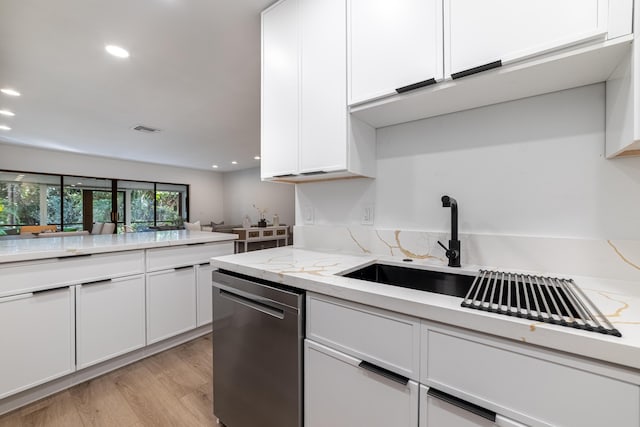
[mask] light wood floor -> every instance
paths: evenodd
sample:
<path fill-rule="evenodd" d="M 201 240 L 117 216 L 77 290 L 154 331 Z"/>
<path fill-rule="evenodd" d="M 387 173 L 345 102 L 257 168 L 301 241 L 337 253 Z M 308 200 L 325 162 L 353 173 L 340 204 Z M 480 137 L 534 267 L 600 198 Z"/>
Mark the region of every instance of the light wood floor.
<path fill-rule="evenodd" d="M 112 427 L 143 426 L 215 426 L 216 420 L 212 413 L 212 351 L 211 334 L 140 361 L 51 396 L 0 417 L 0 427 L 39 426 L 108 426 Z"/>

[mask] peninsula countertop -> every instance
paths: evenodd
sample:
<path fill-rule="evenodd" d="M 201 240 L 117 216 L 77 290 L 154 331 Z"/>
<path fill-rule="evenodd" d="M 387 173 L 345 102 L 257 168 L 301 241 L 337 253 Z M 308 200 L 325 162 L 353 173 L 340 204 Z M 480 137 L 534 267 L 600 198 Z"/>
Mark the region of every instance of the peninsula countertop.
<path fill-rule="evenodd" d="M 180 230 L 144 232 L 105 235 L 88 235 L 8 240 L 0 240 L 0 263 L 4 263 L 91 254 L 174 246 L 204 243 L 211 243 L 237 240 L 237 235 L 228 233 L 207 232 Z"/>
<path fill-rule="evenodd" d="M 462 298 L 443 295 L 370 282 L 341 276 L 341 274 L 375 262 L 441 271 L 475 274 L 481 266 L 464 266 L 460 269 L 454 269 L 430 260 L 415 260 L 409 264 L 397 258 L 365 255 L 320 252 L 290 246 L 212 258 L 211 263 L 214 267 L 368 305 L 514 340 L 609 362 L 640 370 L 640 288 L 637 283 L 611 279 L 575 276 L 570 276 L 617 329 L 622 333 L 622 337 L 618 337 L 460 307 Z"/>

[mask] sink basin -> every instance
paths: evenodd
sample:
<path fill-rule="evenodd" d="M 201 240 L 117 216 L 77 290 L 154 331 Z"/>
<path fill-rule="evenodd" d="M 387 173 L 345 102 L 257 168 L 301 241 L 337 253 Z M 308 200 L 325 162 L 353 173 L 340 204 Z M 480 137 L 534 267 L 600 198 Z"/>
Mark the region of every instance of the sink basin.
<path fill-rule="evenodd" d="M 458 297 L 465 297 L 471 286 L 474 280 L 475 276 L 426 270 L 381 264 L 370 265 L 343 275 L 343 276 L 372 282 L 380 283 L 412 289 Z"/>

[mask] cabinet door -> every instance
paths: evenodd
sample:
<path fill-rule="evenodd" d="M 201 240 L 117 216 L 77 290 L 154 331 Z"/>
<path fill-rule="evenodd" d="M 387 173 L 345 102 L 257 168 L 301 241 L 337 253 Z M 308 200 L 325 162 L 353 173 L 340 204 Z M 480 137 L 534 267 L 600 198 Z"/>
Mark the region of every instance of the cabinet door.
<path fill-rule="evenodd" d="M 347 169 L 347 140 L 346 59 L 346 0 L 300 0 L 301 10 L 301 40 L 302 44 L 301 71 L 301 131 L 300 154 L 300 173 L 343 170 Z"/>
<path fill-rule="evenodd" d="M 75 367 L 74 288 L 66 287 L 65 288 L 0 298 L 0 341 L 2 348 L 0 368 L 0 399 L 15 393 L 73 372 Z"/>
<path fill-rule="evenodd" d="M 349 103 L 352 104 L 395 93 L 396 89 L 431 79 L 439 80 L 443 79 L 442 10 L 442 0 L 350 0 L 349 15 L 349 44 L 350 72 Z"/>
<path fill-rule="evenodd" d="M 447 396 L 437 392 L 433 389 L 420 385 L 420 427 L 442 427 L 440 426 L 452 427 L 525 427 L 525 425 L 479 407 L 467 402 L 462 401 L 451 396 Z"/>
<path fill-rule="evenodd" d="M 201 326 L 212 322 L 212 273 L 214 269 L 209 263 L 203 264 L 196 267 L 197 281 L 197 326 Z"/>
<path fill-rule="evenodd" d="M 456 73 L 500 60 L 507 63 L 543 52 L 567 46 L 599 36 L 604 39 L 606 33 L 608 0 L 603 0 L 444 0 L 444 11 L 445 75 Z"/>
<path fill-rule="evenodd" d="M 145 346 L 145 288 L 144 275 L 109 280 L 77 286 L 76 301 L 77 364 L 80 369 Z"/>
<path fill-rule="evenodd" d="M 299 23 L 298 0 L 283 0 L 262 13 L 262 65 L 261 108 L 261 176 L 265 178 L 298 173 L 299 112 Z"/>
<path fill-rule="evenodd" d="M 192 329 L 196 328 L 196 285 L 195 270 L 192 266 L 147 274 L 147 345 Z"/>
<path fill-rule="evenodd" d="M 418 384 L 405 378 L 388 376 L 359 367 L 361 361 L 306 339 L 305 344 L 305 427 L 324 427 L 328 425 L 339 427 L 365 426 L 370 427 L 416 427 L 418 423 Z"/>

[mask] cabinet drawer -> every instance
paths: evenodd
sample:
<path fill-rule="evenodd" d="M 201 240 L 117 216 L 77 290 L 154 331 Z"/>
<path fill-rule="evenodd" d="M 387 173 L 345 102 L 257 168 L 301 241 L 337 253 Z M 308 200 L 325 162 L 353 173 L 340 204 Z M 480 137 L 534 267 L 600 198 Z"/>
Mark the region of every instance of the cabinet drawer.
<path fill-rule="evenodd" d="M 151 344 L 192 329 L 196 328 L 196 283 L 195 268 L 191 267 L 152 273 L 147 275 L 147 344 Z"/>
<path fill-rule="evenodd" d="M 350 355 L 377 365 L 417 381 L 419 369 L 419 355 L 420 325 L 418 319 L 392 312 L 315 294 L 307 294 L 307 338 L 339 350 Z"/>
<path fill-rule="evenodd" d="M 164 248 L 158 248 L 147 250 L 147 271 L 155 271 L 189 265 L 193 265 L 208 262 L 211 257 L 233 254 L 233 242 L 222 242 L 224 243 L 196 244 Z"/>
<path fill-rule="evenodd" d="M 356 426 L 379 427 L 416 427 L 418 415 L 418 384 L 413 381 L 397 381 L 362 368 L 359 360 L 310 341 L 305 340 L 305 427 L 323 427 L 329 425 L 336 427 L 352 427 Z"/>
<path fill-rule="evenodd" d="M 421 382 L 427 385 L 526 424 L 541 426 L 638 426 L 640 422 L 640 392 L 638 386 L 607 376 L 603 369 L 595 369 L 593 365 L 584 360 L 568 356 L 551 355 L 545 351 L 526 346 L 476 334 L 461 333 L 447 328 L 433 328 L 424 326 L 422 341 L 422 355 Z"/>
<path fill-rule="evenodd" d="M 135 276 L 110 280 L 98 283 L 86 284 L 76 287 L 76 325 L 77 347 L 77 367 L 81 369 L 139 348 L 145 346 L 145 279 L 143 274 Z"/>
<path fill-rule="evenodd" d="M 0 266 L 0 296 L 9 295 L 47 288 L 57 287 L 64 285 L 80 283 L 144 273 L 144 254 L 143 250 L 131 251 L 55 258 L 39 261 L 5 264 Z"/>
<path fill-rule="evenodd" d="M 0 298 L 0 343 L 2 350 L 0 368 L 0 399 L 23 390 L 27 389 L 73 372 L 75 367 L 74 300 L 74 287 L 65 287 L 34 294 L 30 293 Z"/>

